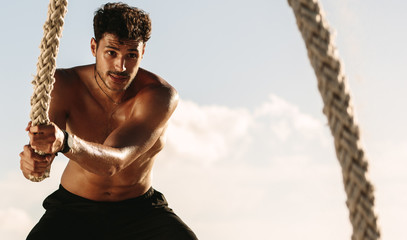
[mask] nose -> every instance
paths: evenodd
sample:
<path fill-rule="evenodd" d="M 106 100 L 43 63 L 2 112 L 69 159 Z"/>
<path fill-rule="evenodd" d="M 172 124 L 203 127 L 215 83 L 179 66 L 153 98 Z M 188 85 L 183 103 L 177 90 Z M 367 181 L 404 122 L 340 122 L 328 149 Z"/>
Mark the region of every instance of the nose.
<path fill-rule="evenodd" d="M 114 66 L 116 71 L 120 72 L 124 72 L 126 70 L 125 63 L 125 59 L 123 58 L 117 58 L 115 62 L 115 66 Z"/>

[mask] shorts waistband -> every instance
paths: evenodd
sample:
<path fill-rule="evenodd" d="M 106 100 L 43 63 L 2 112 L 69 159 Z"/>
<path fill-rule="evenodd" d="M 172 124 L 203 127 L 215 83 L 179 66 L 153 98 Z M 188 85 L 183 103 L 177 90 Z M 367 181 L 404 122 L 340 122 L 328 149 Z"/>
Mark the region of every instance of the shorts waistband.
<path fill-rule="evenodd" d="M 99 204 L 97 203 L 109 205 L 123 204 L 130 203 L 132 204 L 141 203 L 145 200 L 147 200 L 151 198 L 154 194 L 156 192 L 153 187 L 150 187 L 146 193 L 137 197 L 119 201 L 97 201 L 88 199 L 72 193 L 70 192 L 61 185 L 59 185 L 59 189 L 55 192 L 58 197 L 62 198 L 64 202 L 72 202 L 79 203 L 77 202 Z"/>

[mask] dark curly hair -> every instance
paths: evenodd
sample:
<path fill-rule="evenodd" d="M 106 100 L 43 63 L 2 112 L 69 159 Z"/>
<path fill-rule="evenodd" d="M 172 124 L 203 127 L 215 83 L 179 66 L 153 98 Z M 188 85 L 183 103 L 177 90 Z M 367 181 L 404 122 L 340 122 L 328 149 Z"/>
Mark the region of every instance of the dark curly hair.
<path fill-rule="evenodd" d="M 94 34 L 96 42 L 98 43 L 105 33 L 115 34 L 118 38 L 123 40 L 126 39 L 134 40 L 138 41 L 147 42 L 151 35 L 151 21 L 148 14 L 142 10 L 135 7 L 131 7 L 128 5 L 120 2 L 118 3 L 108 3 L 104 5 L 96 11 L 94 17 L 93 22 L 94 30 Z"/>

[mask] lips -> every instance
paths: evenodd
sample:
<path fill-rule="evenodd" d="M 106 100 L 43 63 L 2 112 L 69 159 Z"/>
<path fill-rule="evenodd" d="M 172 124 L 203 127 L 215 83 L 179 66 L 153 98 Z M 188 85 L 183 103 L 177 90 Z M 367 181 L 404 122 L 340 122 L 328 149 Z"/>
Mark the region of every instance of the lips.
<path fill-rule="evenodd" d="M 109 74 L 110 78 L 115 82 L 118 83 L 122 83 L 128 80 L 129 77 L 125 76 L 121 76 L 113 74 Z"/>

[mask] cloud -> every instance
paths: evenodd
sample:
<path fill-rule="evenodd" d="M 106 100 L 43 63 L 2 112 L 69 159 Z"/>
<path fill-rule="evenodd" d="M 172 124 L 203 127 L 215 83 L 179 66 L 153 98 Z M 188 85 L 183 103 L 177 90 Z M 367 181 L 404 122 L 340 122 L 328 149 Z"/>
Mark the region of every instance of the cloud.
<path fill-rule="evenodd" d="M 228 108 L 224 106 L 200 106 L 194 102 L 185 100 L 181 101 L 171 120 L 167 133 L 167 144 L 163 153 L 164 157 L 188 162 L 193 161 L 199 164 L 209 164 L 230 159 L 236 160 L 247 159 L 248 155 L 257 157 L 271 156 L 270 152 L 275 154 L 279 153 L 270 149 L 289 149 L 285 145 L 294 142 L 293 148 L 306 148 L 297 142 L 315 141 L 325 146 L 329 139 L 327 129 L 321 121 L 316 118 L 301 112 L 297 107 L 274 95 L 270 95 L 269 100 L 257 107 L 252 111 L 244 108 Z"/>
<path fill-rule="evenodd" d="M 324 126 L 320 120 L 310 115 L 304 113 L 296 106 L 275 95 L 269 95 L 269 101 L 264 103 L 255 109 L 254 113 L 255 119 L 266 118 L 269 123 L 269 128 L 272 132 L 281 142 L 285 142 L 290 136 L 297 135 L 301 135 L 308 140 L 315 139 L 322 143 L 326 142 L 326 132 Z"/>
<path fill-rule="evenodd" d="M 214 162 L 231 155 L 232 149 L 236 150 L 244 147 L 250 139 L 246 138 L 248 130 L 252 121 L 252 117 L 246 109 L 231 109 L 221 106 L 200 106 L 191 101 L 181 101 L 177 110 L 171 120 L 167 133 L 168 137 L 167 146 L 169 150 L 167 154 L 172 156 L 172 158 L 187 159 L 203 164 Z"/>

